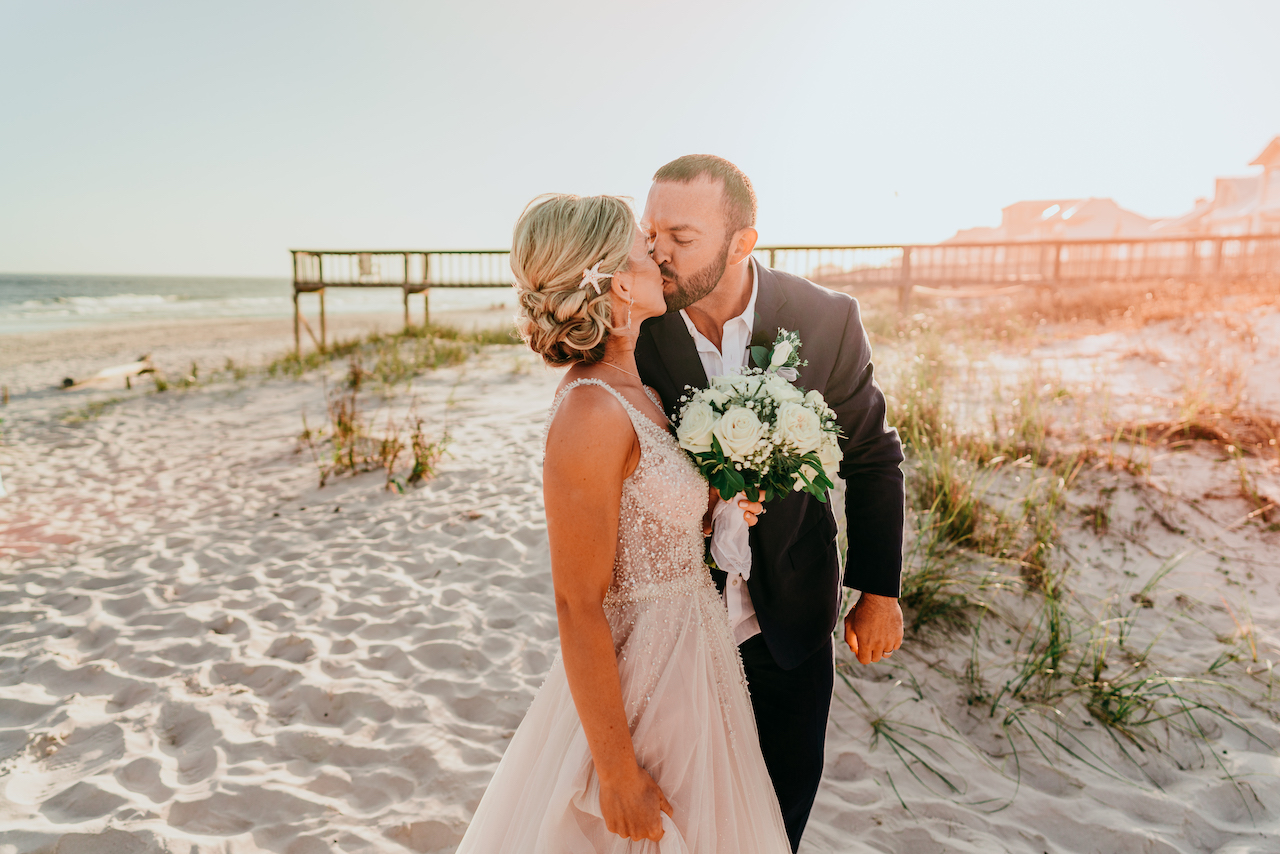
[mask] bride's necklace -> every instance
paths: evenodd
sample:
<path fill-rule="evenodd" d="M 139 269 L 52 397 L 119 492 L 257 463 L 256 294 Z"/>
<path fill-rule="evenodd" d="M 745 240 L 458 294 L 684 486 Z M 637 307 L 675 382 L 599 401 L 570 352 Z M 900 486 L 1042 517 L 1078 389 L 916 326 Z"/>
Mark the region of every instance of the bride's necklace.
<path fill-rule="evenodd" d="M 638 373 L 626 369 L 614 364 L 601 360 L 598 364 L 604 365 L 632 376 L 643 383 Z"/>

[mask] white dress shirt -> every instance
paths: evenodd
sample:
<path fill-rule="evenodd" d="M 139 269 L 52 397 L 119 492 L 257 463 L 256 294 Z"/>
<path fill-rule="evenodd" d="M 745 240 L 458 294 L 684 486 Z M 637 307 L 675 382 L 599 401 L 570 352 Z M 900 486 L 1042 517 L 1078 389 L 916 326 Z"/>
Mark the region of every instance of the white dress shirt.
<path fill-rule="evenodd" d="M 758 276 L 755 258 L 749 261 L 752 273 L 751 296 L 744 311 L 724 324 L 722 331 L 722 345 L 719 349 L 699 331 L 683 309 L 680 313 L 695 344 L 701 363 L 708 378 L 739 372 L 748 365 L 748 349 L 752 334 L 758 286 Z M 724 599 L 729 615 L 735 643 L 741 644 L 761 631 L 745 580 L 737 572 L 729 572 L 724 592 Z M 721 524 L 716 521 L 712 538 L 713 545 L 726 536 L 739 537 L 743 549 L 747 549 L 748 528 L 742 525 L 724 531 Z M 725 512 L 743 512 L 736 505 L 736 500 L 731 500 L 731 506 L 722 506 L 716 509 Z"/>

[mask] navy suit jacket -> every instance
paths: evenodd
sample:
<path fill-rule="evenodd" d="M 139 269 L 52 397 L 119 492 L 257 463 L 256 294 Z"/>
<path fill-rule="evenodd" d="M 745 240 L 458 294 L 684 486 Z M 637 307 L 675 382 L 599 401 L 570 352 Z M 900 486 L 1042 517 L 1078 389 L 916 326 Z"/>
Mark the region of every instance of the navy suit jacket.
<path fill-rule="evenodd" d="M 845 509 L 849 539 L 842 584 L 860 591 L 897 598 L 900 591 L 904 506 L 903 454 L 897 431 L 887 425 L 885 397 L 874 379 L 870 343 L 862 325 L 857 301 L 848 295 L 822 288 L 802 278 L 758 265 L 758 289 L 752 341 L 772 344 L 779 328 L 799 333 L 802 357 L 809 364 L 799 370 L 798 387 L 819 390 L 835 413 L 842 432 L 843 459 L 838 473 L 846 484 Z M 766 644 L 781 668 L 793 669 L 824 645 L 840 617 L 842 581 L 836 542 L 836 524 L 831 506 L 803 492 L 772 501 L 749 534 L 753 562 L 748 588 Z M 642 380 L 658 392 L 669 417 L 676 416 L 685 387 L 705 388 L 708 382 L 694 343 L 678 311 L 645 321 L 639 335 L 635 357 Z"/>

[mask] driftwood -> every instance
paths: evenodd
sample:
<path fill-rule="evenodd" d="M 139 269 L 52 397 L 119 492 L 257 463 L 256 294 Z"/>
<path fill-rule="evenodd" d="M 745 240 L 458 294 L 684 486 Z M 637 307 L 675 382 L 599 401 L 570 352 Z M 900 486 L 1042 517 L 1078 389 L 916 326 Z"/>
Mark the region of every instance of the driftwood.
<path fill-rule="evenodd" d="M 130 378 L 144 374 L 156 372 L 149 355 L 144 355 L 134 362 L 102 369 L 92 377 L 77 383 L 69 378 L 63 381 L 63 388 L 69 390 L 106 387 L 118 382 L 123 382 L 126 386 L 130 385 Z"/>

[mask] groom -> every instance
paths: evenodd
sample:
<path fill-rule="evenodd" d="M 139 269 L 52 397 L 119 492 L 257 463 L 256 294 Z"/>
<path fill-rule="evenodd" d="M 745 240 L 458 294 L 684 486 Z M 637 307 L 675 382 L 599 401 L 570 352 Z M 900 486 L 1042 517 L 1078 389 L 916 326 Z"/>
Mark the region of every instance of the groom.
<path fill-rule="evenodd" d="M 670 417 L 676 413 L 685 386 L 707 387 L 709 377 L 747 367 L 747 347 L 754 342 L 771 345 L 780 328 L 798 333 L 802 344 L 799 386 L 820 391 L 838 417 L 849 545 L 841 580 L 832 508 L 801 491 L 768 503 L 757 524 L 747 531 L 717 528 L 714 537 L 746 536 L 751 554 L 751 567 L 741 574 L 711 573 L 724 597 L 747 676 L 763 755 L 778 797 L 793 851 L 797 849 L 822 775 L 825 733 L 833 686 L 832 634 L 840 615 L 842 582 L 862 595 L 844 619 L 844 638 L 863 665 L 879 661 L 901 645 L 904 624 L 898 603 L 904 508 L 903 454 L 897 433 L 885 423 L 885 399 L 874 379 L 869 344 L 855 300 L 792 275 L 763 267 L 754 259 L 756 198 L 748 177 L 727 160 L 709 155 L 688 155 L 663 166 L 655 175 L 643 216 L 652 255 L 662 271 L 668 314 L 644 322 L 635 355 L 643 381 L 657 390 Z"/>

